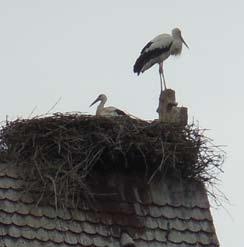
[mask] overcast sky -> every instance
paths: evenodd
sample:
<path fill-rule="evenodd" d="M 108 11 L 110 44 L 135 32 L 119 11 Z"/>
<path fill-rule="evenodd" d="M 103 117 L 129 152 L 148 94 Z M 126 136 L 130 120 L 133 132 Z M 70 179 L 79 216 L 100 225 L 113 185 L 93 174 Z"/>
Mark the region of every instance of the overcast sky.
<path fill-rule="evenodd" d="M 181 28 L 184 39 L 190 45 L 190 50 L 184 48 L 181 56 L 176 58 L 170 57 L 165 64 L 165 74 L 168 87 L 175 89 L 178 103 L 189 108 L 189 121 L 199 121 L 200 127 L 210 129 L 207 133 L 218 144 L 226 145 L 227 158 L 225 164 L 220 188 L 230 200 L 230 204 L 224 203 L 225 208 L 213 209 L 213 216 L 219 239 L 222 247 L 243 247 L 244 212 L 244 195 L 242 190 L 244 169 L 243 142 L 244 137 L 243 132 L 244 120 L 243 105 L 244 101 L 243 94 L 244 17 L 243 13 L 244 5 L 243 1 L 234 0 L 230 1 L 220 0 L 191 1 L 161 0 L 154 1 L 142 0 L 125 0 L 121 1 L 109 0 L 98 1 L 90 0 L 0 0 L 0 69 L 1 93 L 0 102 L 1 106 L 0 119 L 22 117 L 28 117 L 34 108 L 33 115 L 45 113 L 61 98 L 54 110 L 63 112 L 78 111 L 95 114 L 95 107 L 90 110 L 89 105 L 101 92 L 107 94 L 110 105 L 118 107 L 144 119 L 155 119 L 160 86 L 157 65 L 139 77 L 133 74 L 133 65 L 142 47 L 151 39 L 160 33 L 169 32 L 176 26 Z"/>

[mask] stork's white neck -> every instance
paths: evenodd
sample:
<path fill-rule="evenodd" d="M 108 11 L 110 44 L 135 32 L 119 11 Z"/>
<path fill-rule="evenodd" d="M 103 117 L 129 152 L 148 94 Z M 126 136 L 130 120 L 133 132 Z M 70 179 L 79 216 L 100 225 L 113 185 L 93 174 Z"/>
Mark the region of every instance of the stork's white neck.
<path fill-rule="evenodd" d="M 104 106 L 107 100 L 106 98 L 103 98 L 97 108 L 96 114 L 99 115 L 100 111 L 101 113 L 104 108 Z"/>

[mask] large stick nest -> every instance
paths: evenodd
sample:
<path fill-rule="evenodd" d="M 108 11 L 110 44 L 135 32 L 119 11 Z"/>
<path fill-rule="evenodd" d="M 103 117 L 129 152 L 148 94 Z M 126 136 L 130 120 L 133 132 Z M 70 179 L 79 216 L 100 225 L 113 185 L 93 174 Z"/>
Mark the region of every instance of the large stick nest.
<path fill-rule="evenodd" d="M 99 117 L 77 114 L 62 114 L 58 113 L 47 117 L 10 121 L 3 126 L 0 134 L 1 142 L 0 159 L 9 162 L 15 162 L 21 169 L 21 174 L 25 182 L 25 190 L 35 191 L 40 200 L 44 199 L 48 200 L 54 197 L 56 206 L 61 205 L 67 205 L 67 201 L 77 202 L 81 199 L 88 198 L 92 193 L 89 189 L 89 179 L 98 173 L 137 173 L 150 183 L 156 176 L 164 176 L 195 180 L 206 183 L 214 183 L 216 176 L 216 172 L 220 171 L 223 160 L 223 152 L 211 144 L 211 140 L 204 136 L 204 131 L 193 124 L 186 127 L 162 124 L 158 121 L 150 122 L 124 117 Z"/>

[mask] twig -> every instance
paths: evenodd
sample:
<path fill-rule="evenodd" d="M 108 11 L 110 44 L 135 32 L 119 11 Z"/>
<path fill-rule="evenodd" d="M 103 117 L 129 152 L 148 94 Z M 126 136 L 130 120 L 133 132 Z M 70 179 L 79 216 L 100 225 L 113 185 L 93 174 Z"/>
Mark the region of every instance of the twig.
<path fill-rule="evenodd" d="M 47 111 L 46 115 L 47 115 L 55 108 L 57 104 L 61 101 L 62 97 L 59 97 L 58 99 L 52 107 Z"/>
<path fill-rule="evenodd" d="M 55 208 L 57 212 L 58 206 L 58 199 L 57 195 L 56 184 L 54 180 L 51 176 L 47 175 L 45 176 L 49 179 L 50 179 L 53 185 L 54 196 L 55 204 Z"/>

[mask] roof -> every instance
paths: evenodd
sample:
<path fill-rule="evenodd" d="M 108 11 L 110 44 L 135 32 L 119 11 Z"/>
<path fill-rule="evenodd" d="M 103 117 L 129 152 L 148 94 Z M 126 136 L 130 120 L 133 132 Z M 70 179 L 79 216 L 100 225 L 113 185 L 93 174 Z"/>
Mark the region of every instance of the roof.
<path fill-rule="evenodd" d="M 204 186 L 200 183 L 192 182 L 177 181 L 163 178 L 148 185 L 142 178 L 135 174 L 113 174 L 99 175 L 92 185 L 95 199 L 88 204 L 78 205 L 79 209 L 56 209 L 52 206 L 37 206 L 30 195 L 21 193 L 22 181 L 16 167 L 11 164 L 0 164 L 0 246 L 10 247 L 49 246 L 95 246 L 99 247 L 110 246 L 118 247 L 122 246 L 159 247 L 173 247 L 204 246 L 209 247 L 219 246 L 210 211 L 210 207 Z"/>

